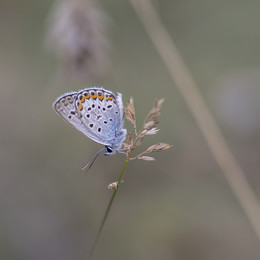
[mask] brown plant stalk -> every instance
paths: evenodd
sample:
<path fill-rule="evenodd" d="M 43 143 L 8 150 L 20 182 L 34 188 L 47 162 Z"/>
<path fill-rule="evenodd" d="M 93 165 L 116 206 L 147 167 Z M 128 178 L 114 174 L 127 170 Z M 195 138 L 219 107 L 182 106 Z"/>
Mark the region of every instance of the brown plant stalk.
<path fill-rule="evenodd" d="M 134 135 L 132 131 L 127 137 L 123 145 L 123 149 L 126 153 L 129 160 L 141 159 L 142 160 L 151 161 L 155 160 L 153 157 L 144 155 L 145 154 L 149 154 L 155 152 L 163 151 L 168 149 L 173 146 L 165 143 L 161 143 L 155 144 L 139 154 L 133 157 L 130 157 L 134 149 L 138 146 L 140 146 L 145 137 L 148 136 L 157 134 L 159 130 L 156 126 L 159 122 L 158 117 L 160 114 L 162 104 L 164 101 L 164 99 L 160 99 L 159 101 L 154 101 L 154 105 L 144 120 L 142 128 L 138 132 L 136 125 L 136 117 L 133 98 L 130 99 L 125 110 L 125 116 L 126 118 L 134 128 Z"/>
<path fill-rule="evenodd" d="M 199 128 L 203 135 L 212 154 L 217 163 L 222 170 L 224 175 L 234 194 L 240 203 L 251 224 L 254 229 L 260 243 L 260 210 L 259 203 L 255 195 L 246 178 L 244 173 L 236 159 L 233 155 L 221 131 L 199 91 L 193 78 L 187 68 L 170 35 L 163 25 L 153 6 L 149 0 L 129 0 L 132 6 L 144 27 L 144 28 L 151 40 L 168 70 L 170 75 L 178 88 L 198 125 Z"/>

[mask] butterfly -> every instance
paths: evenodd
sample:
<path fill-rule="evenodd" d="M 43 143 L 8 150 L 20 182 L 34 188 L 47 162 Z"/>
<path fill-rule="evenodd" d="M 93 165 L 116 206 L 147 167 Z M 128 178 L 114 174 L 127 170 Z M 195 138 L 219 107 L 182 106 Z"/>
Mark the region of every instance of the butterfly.
<path fill-rule="evenodd" d="M 103 149 L 98 152 L 94 159 L 94 160 L 101 151 L 105 150 L 104 155 L 110 155 L 115 154 L 116 151 L 121 151 L 122 146 L 127 134 L 127 130 L 123 128 L 124 123 L 123 114 L 124 116 L 122 97 L 121 93 L 116 93 L 116 95 L 112 92 L 101 87 L 90 87 L 74 92 L 69 92 L 59 96 L 53 104 L 53 107 L 57 114 L 59 115 L 67 122 L 89 138 L 94 141 L 105 146 Z M 93 164 L 93 161 L 90 166 Z"/>

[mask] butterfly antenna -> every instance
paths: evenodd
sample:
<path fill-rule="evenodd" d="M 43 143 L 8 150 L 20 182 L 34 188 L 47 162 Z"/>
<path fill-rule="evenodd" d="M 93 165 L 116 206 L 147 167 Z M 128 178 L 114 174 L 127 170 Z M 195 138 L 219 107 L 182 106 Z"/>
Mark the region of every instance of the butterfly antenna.
<path fill-rule="evenodd" d="M 91 160 L 82 168 L 82 172 L 83 171 L 87 170 L 86 171 L 85 173 L 86 175 L 92 166 L 94 162 L 100 153 L 104 150 L 105 150 L 105 148 L 101 148 L 103 149 L 99 150 L 95 156 L 91 158 Z"/>

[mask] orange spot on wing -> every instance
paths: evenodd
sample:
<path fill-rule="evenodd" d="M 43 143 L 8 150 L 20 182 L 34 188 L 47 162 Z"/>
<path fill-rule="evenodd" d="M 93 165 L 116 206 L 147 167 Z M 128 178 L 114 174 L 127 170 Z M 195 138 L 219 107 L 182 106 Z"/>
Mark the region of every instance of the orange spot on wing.
<path fill-rule="evenodd" d="M 92 99 L 96 99 L 97 97 L 97 93 L 95 93 L 92 95 L 91 93 L 91 97 Z"/>
<path fill-rule="evenodd" d="M 101 102 L 104 98 L 104 94 L 103 93 L 100 95 L 98 95 L 98 98 Z"/>
<path fill-rule="evenodd" d="M 81 111 L 83 108 L 82 104 L 79 103 L 78 105 L 78 109 Z"/>
<path fill-rule="evenodd" d="M 89 93 L 87 93 L 87 96 L 86 94 L 85 99 L 89 99 L 90 97 Z"/>
<path fill-rule="evenodd" d="M 80 101 L 82 104 L 85 100 L 85 97 L 83 95 L 82 98 L 81 97 Z"/>
<path fill-rule="evenodd" d="M 115 103 L 116 103 L 115 98 L 112 96 L 108 96 L 107 98 L 106 96 L 106 101 L 111 100 Z"/>

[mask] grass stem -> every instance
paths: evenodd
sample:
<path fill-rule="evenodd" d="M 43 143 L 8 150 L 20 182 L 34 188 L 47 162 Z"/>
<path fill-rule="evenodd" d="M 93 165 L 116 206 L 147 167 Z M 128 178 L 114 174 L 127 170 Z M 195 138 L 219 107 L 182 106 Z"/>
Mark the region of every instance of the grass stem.
<path fill-rule="evenodd" d="M 107 207 L 101 223 L 99 228 L 94 242 L 91 248 L 89 255 L 89 260 L 91 260 L 95 249 L 98 241 L 102 232 L 103 228 L 108 216 L 110 210 L 116 194 L 118 190 L 114 190 L 110 200 Z M 127 164 L 129 160 L 129 156 L 127 156 L 120 175 L 118 179 L 118 188 L 120 184 L 120 182 L 121 180 Z"/>
<path fill-rule="evenodd" d="M 164 26 L 150 0 L 129 0 L 133 7 L 151 41 L 157 50 L 171 77 L 182 95 L 194 118 L 215 160 L 221 169 L 230 187 L 240 204 L 248 218 L 260 243 L 260 211 L 259 202 L 246 178 L 246 177 L 243 171 L 228 145 L 221 131 L 221 130 L 205 102 L 191 74 L 185 64 L 169 33 Z"/>

